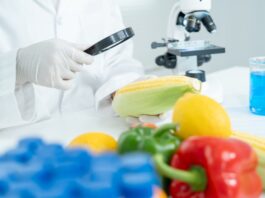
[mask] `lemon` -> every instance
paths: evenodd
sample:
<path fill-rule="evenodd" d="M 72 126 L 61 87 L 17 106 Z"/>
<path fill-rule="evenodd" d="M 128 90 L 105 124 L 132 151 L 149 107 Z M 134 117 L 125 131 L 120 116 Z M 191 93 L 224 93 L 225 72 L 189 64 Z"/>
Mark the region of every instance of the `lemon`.
<path fill-rule="evenodd" d="M 223 137 L 225 138 L 231 136 L 232 134 L 231 124 L 229 116 L 221 105 L 209 97 L 197 94 L 186 94 L 176 102 L 173 111 L 173 119 L 172 117 L 173 122 L 179 125 L 178 131 L 178 135 L 183 138 L 187 138 L 191 136 L 206 136 Z"/>
<path fill-rule="evenodd" d="M 89 150 L 94 153 L 100 153 L 110 151 L 116 151 L 117 147 L 117 141 L 111 136 L 107 134 L 99 132 L 91 132 L 89 133 L 83 134 L 73 139 L 69 145 L 69 147 L 80 147 L 85 148 Z"/>

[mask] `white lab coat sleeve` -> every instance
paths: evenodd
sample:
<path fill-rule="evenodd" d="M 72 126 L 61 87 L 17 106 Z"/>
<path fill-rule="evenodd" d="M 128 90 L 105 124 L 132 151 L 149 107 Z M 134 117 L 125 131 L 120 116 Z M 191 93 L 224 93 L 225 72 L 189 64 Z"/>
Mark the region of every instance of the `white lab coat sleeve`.
<path fill-rule="evenodd" d="M 21 122 L 21 120 L 17 102 L 15 93 L 16 73 L 16 58 L 17 50 L 13 50 L 8 52 L 2 53 L 0 55 L 0 112 L 0 128 L 4 128 L 8 127 L 13 126 Z"/>
<path fill-rule="evenodd" d="M 22 87 L 16 87 L 16 58 L 17 50 L 13 50 L 5 53 L 0 53 L 0 129 L 17 126 L 31 122 L 35 120 L 35 99 L 34 88 L 32 84 L 27 84 Z"/>
<path fill-rule="evenodd" d="M 96 102 L 96 108 L 100 108 L 101 104 L 106 104 L 105 100 L 109 100 L 111 94 L 128 84 L 135 81 L 141 77 L 144 73 L 143 67 L 140 62 L 133 58 L 133 44 L 131 40 L 130 40 L 110 50 L 104 54 L 105 60 L 104 68 L 101 69 L 101 84 L 102 84 L 96 92 L 95 96 Z M 108 19 L 109 28 L 108 29 L 108 34 L 116 32 L 124 28 L 124 26 L 121 15 L 119 7 L 115 0 L 110 0 L 110 7 L 111 7 Z"/>

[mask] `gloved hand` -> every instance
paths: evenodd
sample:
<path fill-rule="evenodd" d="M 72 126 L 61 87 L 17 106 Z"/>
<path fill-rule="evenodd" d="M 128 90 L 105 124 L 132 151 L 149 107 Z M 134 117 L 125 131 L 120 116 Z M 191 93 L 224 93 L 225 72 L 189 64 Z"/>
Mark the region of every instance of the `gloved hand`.
<path fill-rule="evenodd" d="M 17 75 L 16 79 L 17 84 L 23 84 L 27 82 L 31 82 L 40 85 L 64 90 L 68 89 L 72 86 L 72 81 L 71 81 L 74 77 L 76 72 L 80 72 L 82 69 L 82 65 L 85 64 L 90 65 L 93 61 L 93 57 L 83 52 L 87 48 L 61 40 L 53 39 L 52 40 L 44 41 L 30 46 L 25 48 L 19 49 L 17 55 Z"/>
<path fill-rule="evenodd" d="M 142 115 L 138 117 L 127 117 L 125 118 L 127 123 L 131 125 L 138 125 L 144 123 L 151 123 L 155 124 L 163 121 L 168 117 L 168 114 L 166 113 L 162 114 L 156 115 Z"/>

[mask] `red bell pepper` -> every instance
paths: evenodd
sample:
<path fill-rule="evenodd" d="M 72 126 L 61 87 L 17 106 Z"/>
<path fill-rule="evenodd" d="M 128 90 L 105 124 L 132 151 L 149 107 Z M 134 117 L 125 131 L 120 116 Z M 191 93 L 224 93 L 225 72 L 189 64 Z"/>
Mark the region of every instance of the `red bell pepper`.
<path fill-rule="evenodd" d="M 171 198 L 259 198 L 262 192 L 262 186 L 260 177 L 256 174 L 257 162 L 257 158 L 253 149 L 247 144 L 235 139 L 224 139 L 209 137 L 192 137 L 182 143 L 180 147 L 171 160 L 171 164 L 172 168 L 163 164 L 159 156 L 155 160 L 158 169 L 163 175 L 175 180 L 171 181 L 170 190 Z"/>

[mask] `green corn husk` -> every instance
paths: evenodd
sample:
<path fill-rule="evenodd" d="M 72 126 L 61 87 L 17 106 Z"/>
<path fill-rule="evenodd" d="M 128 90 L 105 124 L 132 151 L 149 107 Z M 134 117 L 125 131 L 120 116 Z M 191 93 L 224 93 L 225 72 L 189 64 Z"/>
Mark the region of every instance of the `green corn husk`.
<path fill-rule="evenodd" d="M 140 115 L 157 115 L 168 111 L 172 109 L 177 100 L 182 96 L 187 93 L 199 93 L 201 86 L 201 82 L 195 79 L 187 77 L 181 76 L 168 76 L 134 83 L 130 84 L 121 89 L 117 92 L 115 96 L 112 104 L 114 109 L 116 113 L 122 117 L 131 116 L 137 117 Z"/>
<path fill-rule="evenodd" d="M 262 181 L 263 190 L 265 190 L 265 152 L 258 149 L 255 149 L 258 156 L 258 160 L 259 160 L 258 164 L 258 168 L 257 170 L 258 174 L 260 177 Z"/>

